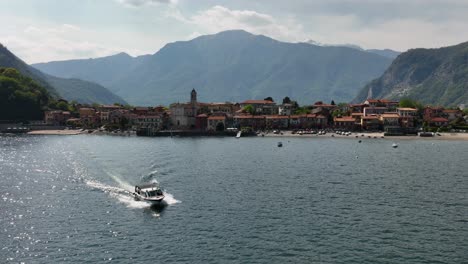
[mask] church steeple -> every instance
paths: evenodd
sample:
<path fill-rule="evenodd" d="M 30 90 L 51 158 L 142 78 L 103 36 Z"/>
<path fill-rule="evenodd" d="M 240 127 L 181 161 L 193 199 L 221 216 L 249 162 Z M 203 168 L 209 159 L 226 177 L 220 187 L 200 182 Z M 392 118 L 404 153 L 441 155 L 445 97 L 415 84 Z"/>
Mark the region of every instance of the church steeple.
<path fill-rule="evenodd" d="M 196 93 L 195 89 L 192 89 L 191 93 L 191 97 L 190 101 L 192 104 L 196 104 L 197 102 L 197 91 Z"/>

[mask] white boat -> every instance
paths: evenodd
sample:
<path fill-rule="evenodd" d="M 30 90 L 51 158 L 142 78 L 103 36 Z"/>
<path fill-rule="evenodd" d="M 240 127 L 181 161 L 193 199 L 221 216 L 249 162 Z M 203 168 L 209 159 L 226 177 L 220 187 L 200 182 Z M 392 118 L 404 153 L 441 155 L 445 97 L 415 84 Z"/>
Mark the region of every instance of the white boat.
<path fill-rule="evenodd" d="M 165 197 L 160 187 L 157 183 L 149 183 L 145 184 L 135 185 L 135 191 L 133 194 L 136 200 L 149 202 L 153 204 L 159 204 L 164 198 Z"/>
<path fill-rule="evenodd" d="M 241 131 L 238 131 L 236 137 L 236 138 L 240 138 L 242 133 Z"/>
<path fill-rule="evenodd" d="M 393 148 L 397 148 L 398 146 L 398 144 L 394 143 L 392 145 Z"/>

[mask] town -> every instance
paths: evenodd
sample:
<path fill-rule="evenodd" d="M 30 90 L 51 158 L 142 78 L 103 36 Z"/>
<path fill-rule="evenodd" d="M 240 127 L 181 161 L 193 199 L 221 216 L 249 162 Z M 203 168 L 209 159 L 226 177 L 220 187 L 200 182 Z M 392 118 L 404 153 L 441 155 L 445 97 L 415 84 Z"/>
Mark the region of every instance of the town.
<path fill-rule="evenodd" d="M 128 131 L 137 131 L 138 135 L 152 136 L 165 135 L 179 131 L 192 132 L 204 135 L 236 131 L 279 131 L 283 130 L 302 131 L 316 131 L 329 129 L 347 131 L 358 131 L 385 132 L 385 135 L 399 135 L 416 134 L 419 130 L 440 132 L 458 129 L 466 129 L 468 117 L 463 105 L 456 109 L 445 109 L 441 107 L 426 106 L 421 108 L 402 106 L 404 102 L 381 99 L 369 99 L 359 104 L 341 104 L 317 102 L 311 105 L 301 107 L 294 101 L 285 96 L 281 104 L 275 103 L 271 97 L 263 100 L 248 100 L 238 103 L 225 102 L 221 103 L 205 103 L 197 101 L 197 93 L 194 88 L 190 93 L 190 101 L 185 103 L 173 103 L 167 108 L 163 106 L 149 107 L 128 107 L 120 105 L 76 105 L 77 113 L 61 110 L 46 111 L 44 122 L 46 126 L 66 127 L 115 132 Z M 416 103 L 408 99 L 410 105 Z"/>

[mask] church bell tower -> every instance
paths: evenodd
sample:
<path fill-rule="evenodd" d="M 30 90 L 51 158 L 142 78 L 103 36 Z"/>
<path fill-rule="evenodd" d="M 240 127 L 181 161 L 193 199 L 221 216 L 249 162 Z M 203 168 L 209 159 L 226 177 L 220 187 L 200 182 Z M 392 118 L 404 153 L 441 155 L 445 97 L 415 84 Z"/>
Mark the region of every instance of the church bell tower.
<path fill-rule="evenodd" d="M 197 92 L 194 90 L 196 89 L 192 89 L 191 93 L 191 97 L 190 101 L 192 105 L 195 105 L 197 102 Z"/>

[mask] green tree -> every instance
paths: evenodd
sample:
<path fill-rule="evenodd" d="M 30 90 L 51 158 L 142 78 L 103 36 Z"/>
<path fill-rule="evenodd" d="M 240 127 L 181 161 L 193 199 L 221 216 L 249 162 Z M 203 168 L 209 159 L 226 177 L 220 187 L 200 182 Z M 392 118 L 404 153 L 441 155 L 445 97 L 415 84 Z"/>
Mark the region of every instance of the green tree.
<path fill-rule="evenodd" d="M 420 110 L 423 109 L 423 105 L 417 101 L 409 98 L 402 98 L 399 103 L 399 107 L 404 107 L 415 108 Z"/>
<path fill-rule="evenodd" d="M 254 109 L 253 105 L 249 105 L 251 104 L 244 106 L 243 111 L 249 113 L 253 115 L 255 113 L 255 109 Z"/>
<path fill-rule="evenodd" d="M 274 102 L 273 98 L 271 97 L 267 97 L 263 99 L 266 101 L 269 101 Z"/>
<path fill-rule="evenodd" d="M 285 104 L 290 104 L 291 103 L 291 99 L 287 96 L 283 98 L 282 103 Z"/>
<path fill-rule="evenodd" d="M 56 105 L 56 109 L 61 109 L 59 110 L 67 111 L 69 110 L 69 106 L 66 102 L 62 101 L 58 102 Z"/>

